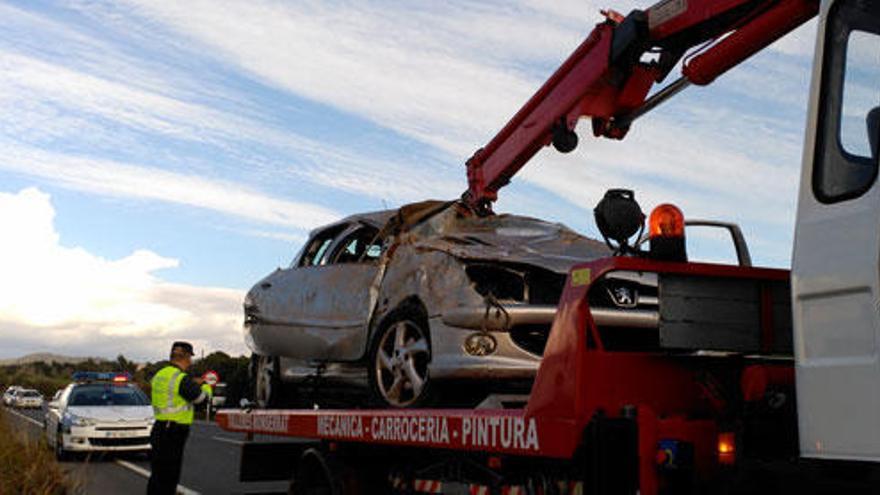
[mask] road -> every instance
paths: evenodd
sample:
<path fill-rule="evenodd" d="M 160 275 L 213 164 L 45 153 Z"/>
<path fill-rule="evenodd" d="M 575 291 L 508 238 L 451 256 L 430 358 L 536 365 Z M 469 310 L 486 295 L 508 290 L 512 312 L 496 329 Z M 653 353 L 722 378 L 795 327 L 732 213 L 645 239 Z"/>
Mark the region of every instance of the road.
<path fill-rule="evenodd" d="M 212 423 L 198 421 L 193 425 L 186 448 L 182 477 L 178 492 L 184 495 L 201 494 L 263 494 L 287 492 L 287 483 L 274 482 L 260 483 L 239 483 L 238 478 L 238 468 L 240 460 L 240 447 L 244 439 L 243 434 L 227 432 Z M 145 493 L 150 468 L 148 459 L 143 455 L 101 455 L 82 460 L 62 463 L 72 479 L 80 481 L 84 494 Z M 13 410 L 6 407 L 7 415 L 17 428 L 25 429 L 35 439 L 42 435 L 44 410 Z"/>

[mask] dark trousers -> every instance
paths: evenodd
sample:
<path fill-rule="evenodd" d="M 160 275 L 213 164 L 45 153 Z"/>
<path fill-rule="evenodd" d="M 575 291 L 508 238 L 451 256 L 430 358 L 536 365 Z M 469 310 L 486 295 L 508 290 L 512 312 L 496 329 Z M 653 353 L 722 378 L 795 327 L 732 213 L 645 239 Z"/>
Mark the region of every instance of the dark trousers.
<path fill-rule="evenodd" d="M 152 449 L 151 456 L 151 474 L 148 484 L 147 495 L 175 495 L 181 472 L 185 444 L 189 434 L 190 425 L 182 425 L 175 422 L 163 421 L 157 421 L 152 428 L 150 439 Z"/>

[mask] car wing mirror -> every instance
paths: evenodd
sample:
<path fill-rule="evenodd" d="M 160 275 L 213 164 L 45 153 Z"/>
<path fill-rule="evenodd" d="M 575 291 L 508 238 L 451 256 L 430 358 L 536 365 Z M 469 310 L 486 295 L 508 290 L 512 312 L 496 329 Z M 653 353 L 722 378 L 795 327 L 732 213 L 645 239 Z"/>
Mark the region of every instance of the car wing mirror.
<path fill-rule="evenodd" d="M 59 405 L 57 401 L 50 401 L 47 405 L 48 408 L 51 409 L 58 409 Z"/>
<path fill-rule="evenodd" d="M 870 144 L 873 159 L 878 159 L 878 148 L 880 148 L 880 105 L 872 109 L 868 114 L 866 118 L 868 136 Z"/>

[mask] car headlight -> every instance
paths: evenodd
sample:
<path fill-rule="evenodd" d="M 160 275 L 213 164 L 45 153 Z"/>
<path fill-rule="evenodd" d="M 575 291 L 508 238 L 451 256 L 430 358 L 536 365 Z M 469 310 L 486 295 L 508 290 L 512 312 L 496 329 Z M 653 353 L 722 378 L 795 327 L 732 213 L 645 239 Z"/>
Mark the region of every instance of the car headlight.
<path fill-rule="evenodd" d="M 65 424 L 69 426 L 84 427 L 92 426 L 96 424 L 95 420 L 90 418 L 71 415 L 67 415 L 65 419 L 66 419 Z"/>
<path fill-rule="evenodd" d="M 89 418 L 79 417 L 75 417 L 72 422 L 73 425 L 83 427 L 92 426 L 96 424 L 95 420 Z"/>

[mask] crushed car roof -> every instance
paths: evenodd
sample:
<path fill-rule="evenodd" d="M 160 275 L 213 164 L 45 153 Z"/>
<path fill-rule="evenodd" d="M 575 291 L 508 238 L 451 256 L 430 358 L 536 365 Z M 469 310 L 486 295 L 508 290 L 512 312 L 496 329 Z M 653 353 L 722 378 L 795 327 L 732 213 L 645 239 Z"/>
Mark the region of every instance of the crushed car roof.
<path fill-rule="evenodd" d="M 606 256 L 611 253 L 603 242 L 583 236 L 560 223 L 554 223 L 530 217 L 510 214 L 478 216 L 458 201 L 441 201 L 431 200 L 406 205 L 398 209 L 377 211 L 349 216 L 337 223 L 363 222 L 381 229 L 380 237 L 399 235 L 398 242 L 414 244 L 423 249 L 439 250 L 463 259 L 491 260 L 538 265 L 560 273 L 567 272 L 573 264 Z"/>

